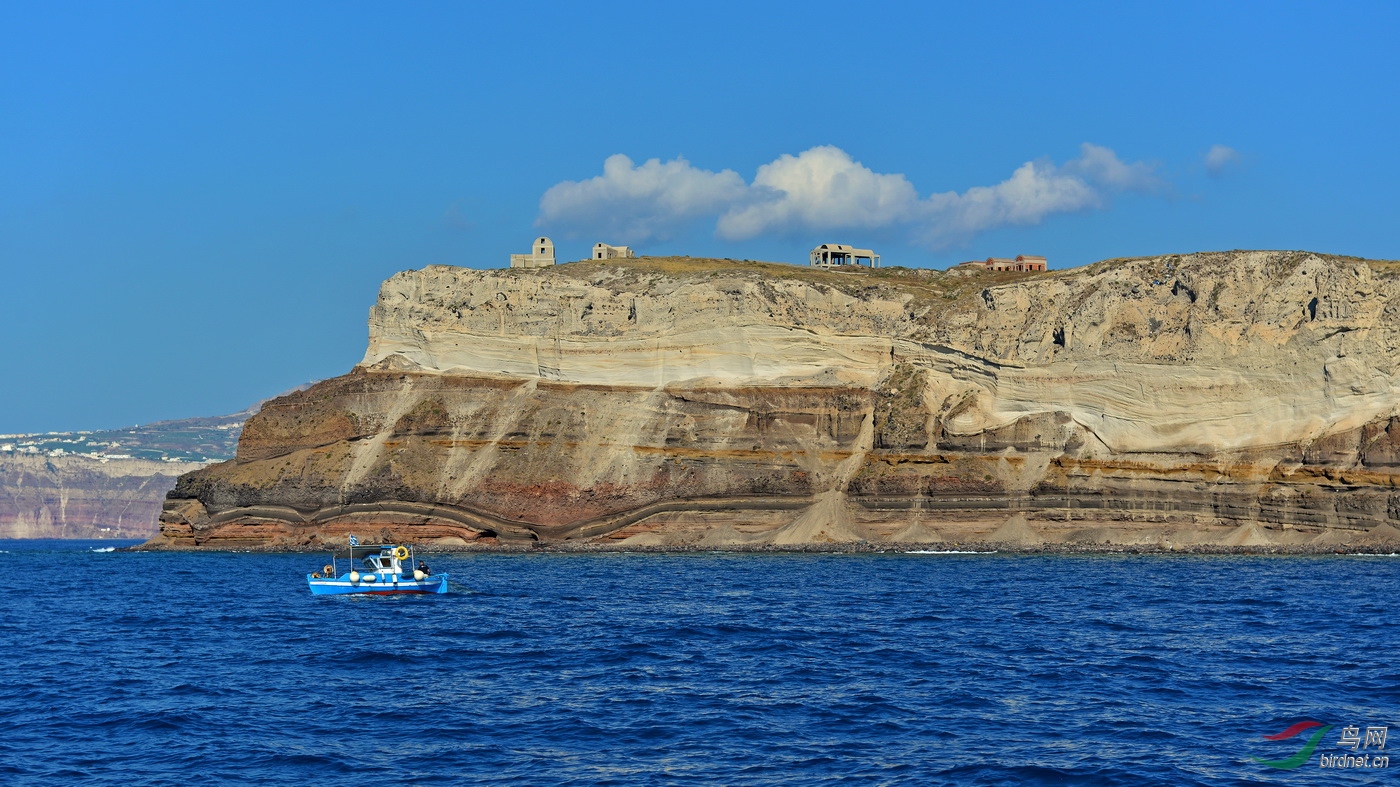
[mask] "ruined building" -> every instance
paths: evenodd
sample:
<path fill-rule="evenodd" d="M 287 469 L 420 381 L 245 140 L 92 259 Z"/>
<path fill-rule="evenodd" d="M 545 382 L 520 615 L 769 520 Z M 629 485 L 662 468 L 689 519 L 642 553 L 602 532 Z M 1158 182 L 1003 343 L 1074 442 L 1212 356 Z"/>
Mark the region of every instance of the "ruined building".
<path fill-rule="evenodd" d="M 593 254 L 592 259 L 596 260 L 630 258 L 635 258 L 635 253 L 630 247 L 624 246 L 614 246 L 600 242 L 593 247 Z"/>
<path fill-rule="evenodd" d="M 811 251 L 809 255 L 809 264 L 816 267 L 835 268 L 853 265 L 861 265 L 871 267 L 880 267 L 880 256 L 869 249 L 858 249 L 851 246 L 840 244 L 822 244 Z"/>
<path fill-rule="evenodd" d="M 547 237 L 537 237 L 529 254 L 510 254 L 510 268 L 540 268 L 552 266 L 556 264 L 554 243 Z"/>
<path fill-rule="evenodd" d="M 985 260 L 976 260 L 960 263 L 959 266 L 978 266 L 990 271 L 1004 271 L 1027 272 L 1043 271 L 1047 270 L 1047 262 L 1045 257 L 1033 255 L 1018 255 L 1015 259 L 990 257 Z"/>

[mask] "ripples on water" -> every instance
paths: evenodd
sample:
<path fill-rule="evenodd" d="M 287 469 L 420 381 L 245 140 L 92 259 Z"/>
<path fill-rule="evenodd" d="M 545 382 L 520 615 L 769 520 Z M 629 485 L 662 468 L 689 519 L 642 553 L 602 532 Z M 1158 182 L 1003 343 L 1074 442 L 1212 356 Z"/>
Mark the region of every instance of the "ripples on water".
<path fill-rule="evenodd" d="M 1303 717 L 1338 723 L 1400 725 L 1400 680 L 1392 604 L 1400 588 L 1400 558 L 1317 558 L 946 555 L 463 555 L 430 561 L 463 583 L 441 597 L 311 597 L 302 576 L 325 561 L 314 555 L 97 553 L 103 542 L 1 542 L 0 632 L 6 647 L 0 691 L 0 782 L 50 784 L 291 783 L 592 785 L 842 783 L 861 784 L 1360 784 L 1377 775 L 1318 770 L 1269 771 L 1248 756 L 1287 756 L 1298 748 L 1259 740 Z"/>

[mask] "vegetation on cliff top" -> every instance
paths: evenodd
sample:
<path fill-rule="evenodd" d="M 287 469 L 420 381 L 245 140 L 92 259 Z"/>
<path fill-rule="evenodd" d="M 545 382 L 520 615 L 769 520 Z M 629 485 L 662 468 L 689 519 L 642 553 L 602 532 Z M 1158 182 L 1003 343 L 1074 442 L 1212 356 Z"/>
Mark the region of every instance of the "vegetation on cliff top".
<path fill-rule="evenodd" d="M 1116 269 L 1149 263 L 1154 270 L 1165 264 L 1164 274 L 1168 274 L 1186 258 L 1220 268 L 1230 265 L 1245 251 L 1230 251 L 1117 258 L 1096 262 L 1086 266 L 1035 273 L 988 271 L 972 267 L 943 270 L 897 267 L 828 269 L 778 262 L 674 256 L 578 261 L 540 269 L 508 269 L 502 272 L 514 275 L 562 277 L 593 282 L 611 275 L 622 286 L 642 285 L 655 276 L 716 278 L 725 276 L 756 280 L 793 280 L 830 288 L 864 300 L 912 295 L 911 310 L 937 303 L 941 309 L 974 304 L 986 288 L 1024 282 L 1097 276 Z M 1315 257 L 1335 263 L 1365 264 L 1378 278 L 1400 278 L 1400 261 L 1378 260 L 1303 251 L 1269 252 L 1271 273 L 1281 279 L 1307 257 Z"/>

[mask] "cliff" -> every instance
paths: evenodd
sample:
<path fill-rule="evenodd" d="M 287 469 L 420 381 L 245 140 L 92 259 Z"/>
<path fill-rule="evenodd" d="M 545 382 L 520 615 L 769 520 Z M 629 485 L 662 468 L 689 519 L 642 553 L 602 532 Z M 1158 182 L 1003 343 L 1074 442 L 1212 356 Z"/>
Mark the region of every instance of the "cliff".
<path fill-rule="evenodd" d="M 1301 252 L 1228 252 L 1107 261 L 1084 268 L 1038 274 L 882 270 L 824 271 L 786 265 L 668 258 L 574 263 L 547 269 L 481 271 L 440 266 L 398 274 L 384 283 L 371 315 L 367 356 L 351 373 L 269 402 L 245 425 L 234 460 L 183 476 L 165 504 L 157 546 L 313 545 L 355 534 L 437 543 L 594 541 L 638 545 L 778 545 L 851 541 L 1194 545 L 1339 545 L 1393 540 L 1400 507 L 1394 472 L 1400 461 L 1400 382 L 1397 378 L 1400 265 Z"/>
<path fill-rule="evenodd" d="M 160 462 L 132 459 L 103 461 L 86 457 L 58 456 L 0 455 L 0 538 L 148 538 L 157 534 L 156 523 L 166 494 L 174 486 L 179 475 L 203 465 L 187 462 Z"/>
<path fill-rule="evenodd" d="M 0 538 L 148 538 L 157 534 L 157 518 L 166 495 L 179 476 L 213 461 L 232 458 L 242 423 L 253 411 L 229 415 L 166 421 L 111 430 L 0 435 Z"/>

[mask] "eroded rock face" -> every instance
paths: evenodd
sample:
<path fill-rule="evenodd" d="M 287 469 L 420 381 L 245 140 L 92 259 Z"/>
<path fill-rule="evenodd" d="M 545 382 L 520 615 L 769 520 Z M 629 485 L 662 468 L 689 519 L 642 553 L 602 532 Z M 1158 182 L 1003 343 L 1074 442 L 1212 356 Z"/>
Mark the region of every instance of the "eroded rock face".
<path fill-rule="evenodd" d="M 1230 252 L 1104 262 L 1078 270 L 1030 275 L 920 271 L 828 272 L 785 266 L 674 259 L 576 263 L 549 269 L 480 271 L 437 266 L 399 274 L 385 282 L 370 317 L 370 344 L 363 363 L 349 374 L 269 403 L 245 426 L 236 460 L 182 477 L 162 515 L 162 544 L 312 543 L 354 532 L 432 541 L 604 539 L 642 544 L 793 543 L 849 540 L 1020 539 L 1193 543 L 1263 538 L 1298 541 L 1385 533 L 1400 510 L 1391 472 L 1400 458 L 1400 388 L 1396 360 L 1400 275 L 1389 264 L 1295 252 Z"/>
<path fill-rule="evenodd" d="M 178 475 L 200 465 L 187 462 L 159 462 L 129 459 L 105 462 L 80 456 L 28 456 L 11 454 L 0 459 L 0 538 L 148 538 L 156 533 L 155 521 L 161 511 L 163 497 L 175 484 Z"/>

